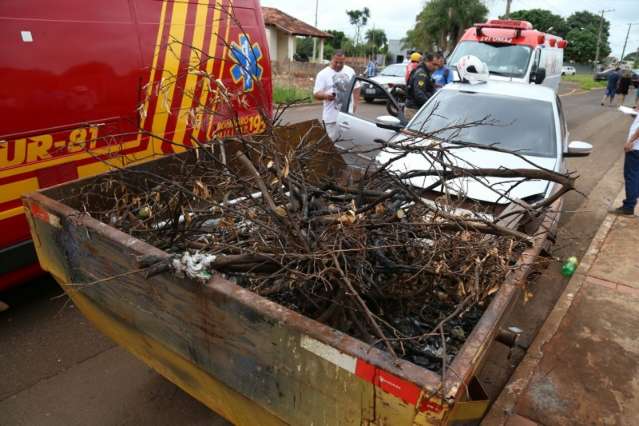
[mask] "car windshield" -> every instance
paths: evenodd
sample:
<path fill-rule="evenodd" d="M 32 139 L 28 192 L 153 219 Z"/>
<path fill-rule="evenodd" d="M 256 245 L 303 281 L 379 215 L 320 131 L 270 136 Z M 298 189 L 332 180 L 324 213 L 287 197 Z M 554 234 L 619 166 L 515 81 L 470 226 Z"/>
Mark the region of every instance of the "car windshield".
<path fill-rule="evenodd" d="M 553 110 L 551 102 L 540 101 L 514 97 L 453 90 L 442 90 L 436 94 L 408 125 L 408 129 L 429 134 L 440 140 L 450 140 L 485 145 L 495 145 L 500 148 L 516 151 L 525 155 L 545 157 L 557 157 L 557 152 Z M 484 124 L 459 127 L 460 125 L 483 121 Z"/>
<path fill-rule="evenodd" d="M 394 64 L 388 66 L 381 71 L 380 75 L 385 76 L 400 77 L 404 77 L 404 76 L 406 69 L 406 64 Z"/>
<path fill-rule="evenodd" d="M 457 47 L 449 59 L 448 63 L 455 67 L 460 58 L 466 55 L 472 55 L 477 57 L 488 66 L 490 73 L 501 76 L 516 77 L 524 77 L 526 73 L 531 55 L 532 50 L 529 46 L 502 44 L 492 44 L 474 41 L 463 41 Z"/>

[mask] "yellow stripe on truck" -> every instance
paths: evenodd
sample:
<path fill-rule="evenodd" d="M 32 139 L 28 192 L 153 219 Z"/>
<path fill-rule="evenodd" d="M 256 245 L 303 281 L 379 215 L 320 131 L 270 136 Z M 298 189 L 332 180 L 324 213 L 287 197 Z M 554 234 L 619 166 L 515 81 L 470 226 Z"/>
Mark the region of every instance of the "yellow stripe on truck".
<path fill-rule="evenodd" d="M 77 171 L 79 177 L 82 178 L 97 175 L 111 170 L 114 168 L 121 168 L 125 166 L 125 158 L 122 156 L 118 156 L 116 157 L 110 158 L 80 166 L 78 166 Z"/>
<path fill-rule="evenodd" d="M 169 29 L 168 44 L 165 55 L 162 68 L 162 79 L 157 97 L 157 103 L 153 120 L 152 133 L 157 136 L 164 137 L 175 88 L 175 80 L 179 69 L 181 52 L 185 29 L 185 24 L 189 2 L 173 2 L 173 10 Z M 155 147 L 155 152 L 161 152 L 162 139 L 155 139 L 153 143 Z"/>
<path fill-rule="evenodd" d="M 214 0 L 211 6 L 214 10 L 213 17 L 213 28 L 210 35 L 208 51 L 209 59 L 208 57 L 206 69 L 207 74 L 213 78 L 212 74 L 215 61 L 215 55 L 217 47 L 218 35 L 220 25 L 221 1 Z M 206 82 L 203 78 L 202 83 L 203 85 L 198 105 L 196 107 L 206 106 L 207 99 L 210 93 L 208 89 L 209 88 L 208 84 L 211 84 L 213 90 L 215 83 L 214 81 Z M 193 135 L 197 136 L 198 135 L 203 123 L 202 121 L 207 114 L 207 113 L 201 110 L 198 114 L 198 123 L 194 130 Z"/>
<path fill-rule="evenodd" d="M 175 131 L 172 139 L 175 145 L 172 146 L 174 152 L 184 152 L 186 148 L 177 144 L 182 145 L 185 132 L 186 131 L 187 123 L 191 123 L 190 113 L 194 102 L 194 92 L 196 88 L 198 77 L 195 73 L 200 67 L 200 62 L 204 59 L 202 55 L 206 25 L 206 19 L 208 11 L 208 0 L 199 0 L 196 10 L 196 17 L 191 50 L 189 58 L 188 74 L 184 85 L 180 107 Z"/>
<path fill-rule="evenodd" d="M 158 29 L 150 73 L 149 81 L 147 85 L 146 96 L 143 108 L 144 115 L 141 122 L 145 123 L 147 119 L 146 115 L 149 113 L 150 100 L 154 92 L 154 81 L 162 45 L 162 39 L 164 31 L 165 21 L 166 17 L 167 1 L 162 1 L 162 5 L 161 10 Z M 154 144 L 151 142 L 143 155 L 147 156 L 148 155 L 154 153 Z M 140 144 L 143 135 L 142 132 L 138 132 L 137 139 Z M 133 161 L 135 158 L 135 154 L 131 155 Z M 143 123 L 142 127 L 146 129 L 146 127 Z M 153 120 L 154 116 L 149 119 Z"/>
<path fill-rule="evenodd" d="M 219 75 L 220 81 L 223 77 L 225 68 L 227 51 L 228 46 L 229 42 L 231 16 L 233 12 L 232 0 L 229 0 L 228 5 L 226 11 L 227 16 L 226 27 L 226 32 L 224 38 L 224 42 L 225 40 L 222 56 Z M 205 137 L 208 141 L 212 138 L 212 134 L 213 120 L 209 120 Z M 220 1 L 220 7 L 223 8 L 223 3 Z"/>
<path fill-rule="evenodd" d="M 31 192 L 35 191 L 39 189 L 39 184 L 37 178 L 33 177 L 34 178 L 30 178 L 6 184 L 0 185 L 0 203 L 3 203 L 14 200 L 19 199 L 22 194 Z"/>

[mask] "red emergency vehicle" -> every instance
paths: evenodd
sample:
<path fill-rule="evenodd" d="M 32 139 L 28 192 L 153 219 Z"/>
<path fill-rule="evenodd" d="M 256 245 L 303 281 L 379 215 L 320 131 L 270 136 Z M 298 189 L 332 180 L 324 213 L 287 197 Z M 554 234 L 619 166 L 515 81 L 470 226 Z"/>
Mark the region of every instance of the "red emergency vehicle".
<path fill-rule="evenodd" d="M 448 63 L 453 68 L 462 56 L 469 55 L 475 56 L 488 65 L 491 79 L 514 81 L 528 83 L 542 84 L 557 90 L 561 77 L 561 71 L 563 64 L 563 52 L 568 42 L 559 37 L 533 29 L 531 22 L 516 20 L 489 20 L 484 23 L 479 23 L 466 30 L 460 41 L 449 58 Z"/>
<path fill-rule="evenodd" d="M 193 135 L 202 141 L 233 132 L 239 122 L 244 132 L 259 132 L 265 125 L 263 118 L 272 115 L 271 67 L 259 0 L 114 0 L 99 2 L 80 0 L 3 0 L 0 4 L 0 71 L 3 80 L 0 89 L 0 291 L 40 273 L 20 199 L 21 194 L 70 180 L 95 174 L 185 149 Z M 234 108 L 205 115 L 197 105 L 215 108 L 220 87 L 235 95 Z"/>

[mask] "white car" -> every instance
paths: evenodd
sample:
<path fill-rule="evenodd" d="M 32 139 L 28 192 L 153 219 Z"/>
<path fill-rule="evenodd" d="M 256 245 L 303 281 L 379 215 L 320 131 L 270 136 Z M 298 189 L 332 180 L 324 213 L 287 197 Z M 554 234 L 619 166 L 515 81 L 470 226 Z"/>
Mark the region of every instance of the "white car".
<path fill-rule="evenodd" d="M 576 74 L 576 70 L 574 67 L 570 66 L 563 66 L 562 68 L 561 75 L 574 75 Z"/>
<path fill-rule="evenodd" d="M 481 84 L 452 83 L 437 91 L 405 126 L 397 117 L 385 116 L 370 120 L 348 112 L 346 108 L 339 113 L 337 123 L 340 129 L 342 141 L 350 146 L 360 146 L 368 153 L 377 139 L 399 143 L 408 138 L 403 128 L 429 134 L 449 127 L 453 124 L 467 123 L 485 118 L 493 120 L 493 125 L 472 126 L 460 130 L 455 139 L 475 144 L 490 145 L 517 152 L 523 156 L 468 147 L 455 150 L 455 164 L 460 167 L 524 169 L 536 169 L 540 167 L 559 172 L 566 172 L 564 158 L 572 156 L 585 156 L 590 154 L 592 146 L 586 142 L 570 141 L 560 99 L 551 88 L 490 80 Z M 520 199 L 530 202 L 549 197 L 554 189 L 552 184 L 543 180 L 528 180 L 522 183 L 512 179 L 489 177 L 482 182 L 469 178 L 461 178 L 447 182 L 447 191 L 455 193 L 460 193 L 475 200 L 489 203 L 506 204 L 511 202 L 499 194 L 508 191 L 510 199 Z M 424 157 L 417 153 L 408 155 L 393 164 L 394 171 L 401 172 L 429 168 L 424 163 Z M 425 188 L 431 186 L 436 181 L 436 177 L 420 177 L 409 180 L 415 186 Z M 381 164 L 398 153 L 386 148 L 377 154 L 377 159 Z M 437 139 L 444 140 L 451 135 L 452 130 L 439 133 Z M 442 186 L 433 189 L 442 192 Z M 433 143 L 424 138 L 423 143 Z M 494 184 L 498 192 L 491 189 Z"/>
<path fill-rule="evenodd" d="M 402 63 L 398 64 L 393 64 L 386 67 L 376 76 L 370 79 L 378 84 L 384 89 L 389 90 L 394 85 L 406 85 L 405 74 L 408 63 Z M 363 83 L 362 91 L 362 95 L 365 101 L 370 103 L 377 99 L 386 97 L 386 93 L 378 87 L 367 83 Z"/>

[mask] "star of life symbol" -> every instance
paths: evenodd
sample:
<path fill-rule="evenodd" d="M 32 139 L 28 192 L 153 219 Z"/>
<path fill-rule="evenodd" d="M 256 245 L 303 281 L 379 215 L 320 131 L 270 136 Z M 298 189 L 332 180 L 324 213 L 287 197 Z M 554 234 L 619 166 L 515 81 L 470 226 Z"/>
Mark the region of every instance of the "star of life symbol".
<path fill-rule="evenodd" d="M 239 44 L 235 42 L 231 42 L 230 57 L 235 63 L 230 70 L 233 81 L 237 84 L 242 83 L 244 91 L 252 91 L 255 85 L 255 81 L 260 80 L 263 74 L 263 68 L 259 63 L 263 56 L 262 51 L 258 43 L 251 44 L 249 36 L 242 33 L 239 37 Z"/>

